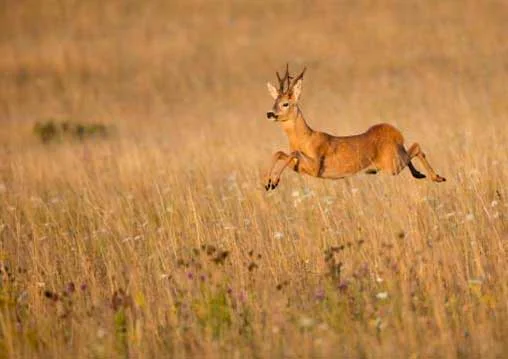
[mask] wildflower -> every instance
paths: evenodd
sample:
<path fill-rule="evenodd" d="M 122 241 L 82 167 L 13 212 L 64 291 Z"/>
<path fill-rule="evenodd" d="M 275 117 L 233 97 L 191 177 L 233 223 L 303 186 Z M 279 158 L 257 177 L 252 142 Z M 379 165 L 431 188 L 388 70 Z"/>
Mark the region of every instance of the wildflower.
<path fill-rule="evenodd" d="M 317 290 L 314 296 L 314 298 L 318 301 L 322 301 L 326 298 L 325 291 L 321 288 Z"/>
<path fill-rule="evenodd" d="M 75 292 L 75 284 L 73 282 L 69 282 L 67 285 L 67 286 L 66 290 L 68 294 L 71 294 Z"/>
<path fill-rule="evenodd" d="M 369 273 L 369 268 L 368 263 L 364 262 L 358 268 L 353 275 L 356 278 L 361 278 L 367 276 Z"/>
<path fill-rule="evenodd" d="M 97 338 L 101 339 L 105 337 L 106 333 L 106 330 L 102 328 L 99 328 L 97 331 Z"/>
<path fill-rule="evenodd" d="M 465 218 L 467 222 L 468 221 L 473 221 L 474 219 L 474 215 L 472 213 L 468 213 L 470 214 L 467 214 Z"/>
<path fill-rule="evenodd" d="M 247 299 L 247 295 L 246 295 L 245 291 L 241 290 L 243 291 L 240 291 L 237 297 L 240 303 L 245 303 L 246 299 Z"/>
<path fill-rule="evenodd" d="M 313 192 L 310 188 L 306 187 L 304 188 L 303 189 L 303 197 L 305 198 L 314 196 L 314 190 Z"/>
<path fill-rule="evenodd" d="M 301 328 L 306 329 L 311 328 L 315 323 L 314 319 L 311 318 L 306 316 L 302 316 L 299 321 L 299 324 Z"/>
<path fill-rule="evenodd" d="M 382 300 L 387 299 L 388 297 L 388 293 L 386 292 L 380 292 L 376 294 L 376 298 Z"/>
<path fill-rule="evenodd" d="M 334 198 L 331 196 L 325 196 L 324 198 L 323 196 L 323 201 L 325 205 L 330 205 L 334 203 Z"/>
<path fill-rule="evenodd" d="M 483 279 L 481 278 L 473 278 L 469 280 L 468 281 L 469 285 L 479 285 L 483 284 Z"/>
<path fill-rule="evenodd" d="M 273 238 L 277 240 L 280 240 L 284 238 L 284 236 L 283 232 L 280 232 L 278 231 L 273 234 Z"/>
<path fill-rule="evenodd" d="M 493 200 L 491 203 L 491 207 L 496 207 L 498 205 L 498 201 L 497 200 Z"/>
<path fill-rule="evenodd" d="M 339 283 L 338 288 L 340 292 L 344 292 L 347 291 L 348 287 L 348 283 L 349 284 L 347 280 L 343 280 Z"/>

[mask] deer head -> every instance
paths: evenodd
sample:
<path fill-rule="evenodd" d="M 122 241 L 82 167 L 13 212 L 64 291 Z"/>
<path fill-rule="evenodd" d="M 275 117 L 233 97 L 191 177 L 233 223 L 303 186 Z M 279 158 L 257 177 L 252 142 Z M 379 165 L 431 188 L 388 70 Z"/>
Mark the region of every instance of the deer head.
<path fill-rule="evenodd" d="M 284 75 L 282 78 L 277 71 L 276 74 L 278 80 L 279 86 L 278 89 L 270 83 L 267 83 L 268 91 L 275 101 L 273 106 L 272 111 L 267 112 L 267 119 L 274 121 L 286 121 L 291 118 L 290 114 L 292 114 L 297 107 L 297 103 L 301 93 L 303 76 L 306 70 L 305 67 L 298 77 L 293 78 L 289 73 L 288 65 L 286 65 L 286 70 Z"/>

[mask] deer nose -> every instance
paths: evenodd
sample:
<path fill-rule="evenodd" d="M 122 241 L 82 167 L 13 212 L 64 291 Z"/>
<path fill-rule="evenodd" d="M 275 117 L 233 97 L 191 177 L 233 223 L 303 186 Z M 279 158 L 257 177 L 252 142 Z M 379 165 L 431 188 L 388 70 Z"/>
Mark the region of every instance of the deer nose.
<path fill-rule="evenodd" d="M 267 118 L 269 119 L 274 118 L 272 119 L 277 119 L 277 117 L 274 112 L 270 111 L 271 112 L 267 112 Z"/>

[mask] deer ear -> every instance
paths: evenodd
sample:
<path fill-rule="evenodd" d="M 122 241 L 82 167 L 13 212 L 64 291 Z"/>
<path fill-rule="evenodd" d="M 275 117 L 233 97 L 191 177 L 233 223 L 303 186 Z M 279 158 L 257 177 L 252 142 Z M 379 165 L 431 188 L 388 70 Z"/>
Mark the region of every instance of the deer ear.
<path fill-rule="evenodd" d="M 301 93 L 302 87 L 302 79 L 299 79 L 294 85 L 291 90 L 291 94 L 290 96 L 293 101 L 298 101 Z"/>
<path fill-rule="evenodd" d="M 279 94 L 277 89 L 270 83 L 267 83 L 267 85 L 268 91 L 274 100 L 278 98 Z"/>

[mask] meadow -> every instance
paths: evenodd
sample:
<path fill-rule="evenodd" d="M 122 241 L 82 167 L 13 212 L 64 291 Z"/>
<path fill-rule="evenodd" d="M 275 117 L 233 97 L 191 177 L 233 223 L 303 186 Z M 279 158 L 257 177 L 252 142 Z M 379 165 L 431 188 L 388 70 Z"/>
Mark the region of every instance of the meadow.
<path fill-rule="evenodd" d="M 0 9 L 0 358 L 479 358 L 502 358 L 508 355 L 508 147 L 508 104 L 506 88 L 508 81 L 508 6 L 502 1 L 288 1 L 143 1 L 3 0 Z M 332 182 L 285 172 L 277 189 L 266 193 L 262 179 L 274 151 L 288 149 L 284 132 L 264 116 L 273 103 L 265 87 L 288 62 L 293 73 L 307 65 L 301 107 L 311 127 L 340 135 L 356 134 L 381 121 L 400 127 L 408 143 L 419 142 L 436 171 L 448 179 L 445 183 L 415 180 L 406 169 L 399 175 L 360 175 Z M 61 138 L 43 143 L 34 132 L 35 123 L 101 124 L 111 131 L 103 138 Z"/>

